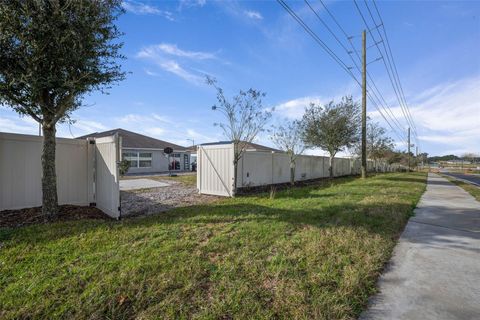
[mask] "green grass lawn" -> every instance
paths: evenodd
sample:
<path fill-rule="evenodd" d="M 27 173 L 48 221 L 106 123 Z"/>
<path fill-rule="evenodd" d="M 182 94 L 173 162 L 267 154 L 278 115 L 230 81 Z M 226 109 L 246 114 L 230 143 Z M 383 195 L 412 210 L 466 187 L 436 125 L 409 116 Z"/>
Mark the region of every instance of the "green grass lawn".
<path fill-rule="evenodd" d="M 389 258 L 398 236 L 425 188 L 426 173 L 401 173 L 380 175 L 364 180 L 357 178 L 343 178 L 313 186 L 278 191 L 272 200 L 268 193 L 222 200 L 213 204 L 176 209 L 160 215 L 114 222 L 85 220 L 0 230 L 0 318 L 124 319 L 128 318 L 151 319 L 353 319 L 364 309 L 368 297 L 375 292 L 375 282 L 385 263 Z"/>

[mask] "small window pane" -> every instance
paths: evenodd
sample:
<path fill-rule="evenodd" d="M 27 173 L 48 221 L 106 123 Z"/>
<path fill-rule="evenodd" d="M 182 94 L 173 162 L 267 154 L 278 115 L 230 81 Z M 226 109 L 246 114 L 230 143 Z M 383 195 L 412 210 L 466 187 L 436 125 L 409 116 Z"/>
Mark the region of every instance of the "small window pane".
<path fill-rule="evenodd" d="M 128 161 L 131 168 L 135 168 L 138 167 L 138 153 L 136 152 L 124 152 L 123 151 L 122 156 L 123 159 Z"/>
<path fill-rule="evenodd" d="M 140 160 L 139 165 L 140 163 L 140 167 L 151 167 L 152 161 L 150 160 Z"/>
<path fill-rule="evenodd" d="M 139 153 L 140 160 L 141 159 L 151 159 L 152 157 L 152 153 L 144 153 L 143 152 Z"/>

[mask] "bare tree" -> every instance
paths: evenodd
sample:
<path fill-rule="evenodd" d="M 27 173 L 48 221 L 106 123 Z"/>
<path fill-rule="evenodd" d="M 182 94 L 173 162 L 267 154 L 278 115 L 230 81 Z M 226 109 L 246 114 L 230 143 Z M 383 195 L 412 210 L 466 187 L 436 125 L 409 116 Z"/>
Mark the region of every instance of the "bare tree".
<path fill-rule="evenodd" d="M 237 189 L 237 184 L 238 162 L 241 158 L 247 147 L 257 136 L 263 129 L 265 125 L 270 118 L 273 110 L 268 110 L 262 105 L 262 100 L 267 94 L 251 88 L 246 91 L 240 90 L 238 94 L 231 99 L 225 97 L 223 89 L 218 86 L 215 78 L 207 77 L 205 82 L 215 88 L 217 93 L 217 104 L 212 106 L 212 110 L 221 112 L 225 117 L 225 123 L 215 123 L 215 125 L 221 127 L 225 135 L 234 144 L 234 155 L 233 162 L 234 168 L 233 191 L 233 197 Z"/>
<path fill-rule="evenodd" d="M 117 41 L 121 34 L 114 22 L 123 11 L 121 0 L 92 1 L 76 1 L 52 0 L 50 1 L 1 1 L 0 6 L 0 105 L 6 105 L 21 115 L 31 117 L 41 125 L 44 134 L 42 159 L 42 213 L 47 217 L 58 213 L 55 158 L 56 148 L 56 123 L 69 121 L 72 112 L 82 106 L 82 97 L 93 90 L 99 90 L 103 92 L 113 83 L 124 79 L 125 73 L 121 71 L 121 66 L 115 62 L 124 57 L 118 52 L 123 44 Z"/>
<path fill-rule="evenodd" d="M 332 101 L 322 107 L 313 103 L 307 108 L 302 120 L 302 138 L 305 144 L 309 147 L 317 147 L 329 152 L 329 171 L 330 177 L 333 177 L 333 159 L 338 152 L 351 147 L 359 141 L 360 117 L 360 106 L 356 101 L 355 103 L 350 95 L 342 98 L 341 102 L 336 104 Z"/>
<path fill-rule="evenodd" d="M 306 147 L 302 139 L 302 127 L 300 121 L 296 120 L 294 121 L 290 121 L 286 120 L 284 123 L 276 126 L 272 126 L 271 135 L 271 139 L 274 144 L 280 149 L 284 151 L 289 155 L 290 163 L 290 184 L 294 186 L 295 179 L 295 175 L 296 161 L 297 157 L 305 151 Z"/>
<path fill-rule="evenodd" d="M 467 160 L 471 162 L 471 163 L 475 163 L 477 158 L 479 158 L 480 156 L 476 154 L 471 152 L 466 152 L 468 153 L 464 153 L 461 158 L 465 160 Z"/>

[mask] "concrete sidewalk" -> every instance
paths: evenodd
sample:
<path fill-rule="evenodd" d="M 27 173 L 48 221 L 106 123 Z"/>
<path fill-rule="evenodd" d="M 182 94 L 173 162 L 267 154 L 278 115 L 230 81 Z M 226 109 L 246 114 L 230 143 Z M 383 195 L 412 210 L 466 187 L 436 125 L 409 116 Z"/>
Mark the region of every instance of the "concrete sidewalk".
<path fill-rule="evenodd" d="M 379 282 L 379 294 L 372 297 L 368 310 L 361 315 L 360 319 L 476 319 L 480 319 L 480 203 L 462 189 L 435 174 L 429 174 L 427 189 L 415 210 L 415 216 L 410 219 L 395 249 L 391 260 Z"/>

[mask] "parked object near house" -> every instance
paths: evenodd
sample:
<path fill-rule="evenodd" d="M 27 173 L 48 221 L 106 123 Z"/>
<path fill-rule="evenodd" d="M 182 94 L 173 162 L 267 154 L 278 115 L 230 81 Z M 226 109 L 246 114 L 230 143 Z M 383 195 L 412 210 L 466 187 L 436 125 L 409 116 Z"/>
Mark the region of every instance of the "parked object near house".
<path fill-rule="evenodd" d="M 79 137 L 78 139 L 83 139 L 91 137 L 95 138 L 109 136 L 114 134 L 118 134 L 122 141 L 121 150 L 121 154 L 122 160 L 127 160 L 131 163 L 127 174 L 146 173 L 155 173 L 171 171 L 191 171 L 191 157 L 190 152 L 187 148 L 168 142 L 143 135 L 119 128 L 103 132 L 91 134 Z M 164 149 L 169 147 L 174 151 L 169 155 L 165 154 Z"/>
<path fill-rule="evenodd" d="M 197 186 L 199 193 L 226 196 L 233 196 L 233 178 L 234 174 L 233 157 L 233 143 L 228 142 L 212 143 L 198 146 L 197 154 Z M 257 145 L 257 148 L 247 148 L 239 162 L 237 176 L 237 188 L 244 188 L 285 183 L 290 182 L 290 160 L 288 154 L 270 148 Z M 300 155 L 296 158 L 295 181 L 302 181 L 329 177 L 329 157 Z M 359 174 L 361 169 L 360 160 L 336 157 L 334 161 L 333 171 L 335 177 Z M 369 160 L 367 164 L 368 171 L 387 172 L 396 171 L 399 167 Z"/>
<path fill-rule="evenodd" d="M 119 174 L 117 164 L 119 160 L 119 139 L 118 135 L 99 138 L 75 139 L 56 138 L 56 167 L 58 200 L 60 205 L 67 204 L 85 206 L 95 206 L 113 218 L 120 218 L 120 211 Z M 42 206 L 42 188 L 41 184 L 42 172 L 41 160 L 43 141 L 43 137 L 38 136 L 6 133 L 0 133 L 0 210 L 19 209 Z"/>

